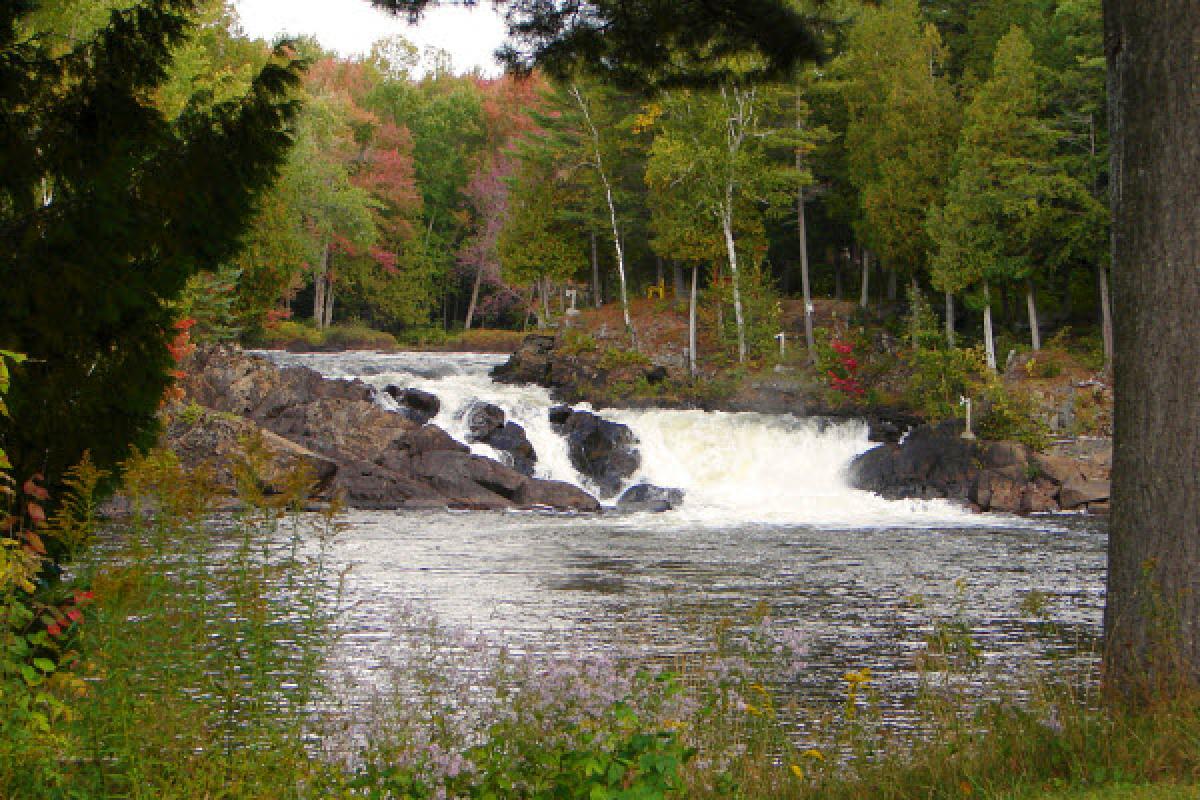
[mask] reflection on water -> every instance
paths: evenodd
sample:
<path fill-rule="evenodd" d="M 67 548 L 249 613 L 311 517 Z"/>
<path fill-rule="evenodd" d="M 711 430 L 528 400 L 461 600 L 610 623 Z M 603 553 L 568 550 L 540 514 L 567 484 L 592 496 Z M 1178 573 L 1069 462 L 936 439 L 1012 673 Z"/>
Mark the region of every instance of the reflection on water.
<path fill-rule="evenodd" d="M 430 610 L 443 622 L 517 651 L 550 657 L 621 653 L 649 659 L 706 650 L 718 623 L 748 624 L 758 608 L 771 614 L 774 628 L 793 631 L 806 641 L 805 665 L 789 688 L 803 695 L 826 695 L 838 687 L 844 670 L 870 666 L 897 702 L 917 687 L 916 661 L 934 621 L 962 612 L 981 651 L 983 671 L 1003 674 L 1054 658 L 1090 662 L 1103 611 L 1104 532 L 1101 523 L 1082 517 L 1043 518 L 1043 526 L 977 528 L 824 530 L 812 527 L 745 526 L 682 528 L 638 524 L 647 518 L 595 519 L 525 514 L 361 513 L 349 516 L 349 529 L 335 544 L 333 559 L 348 566 L 346 633 L 337 668 L 361 675 L 380 668 L 391 658 L 399 610 L 413 605 Z M 1031 590 L 1047 595 L 1046 620 L 1034 621 L 1020 607 Z"/>

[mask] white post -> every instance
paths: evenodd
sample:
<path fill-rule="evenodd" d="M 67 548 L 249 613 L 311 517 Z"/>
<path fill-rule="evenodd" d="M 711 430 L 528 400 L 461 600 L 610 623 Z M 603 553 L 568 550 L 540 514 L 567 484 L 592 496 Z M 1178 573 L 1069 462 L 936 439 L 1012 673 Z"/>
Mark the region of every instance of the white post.
<path fill-rule="evenodd" d="M 966 412 L 966 423 L 964 431 L 961 438 L 973 441 L 976 437 L 972 430 L 972 402 L 970 398 L 964 396 L 960 396 L 960 405 L 965 406 Z"/>
<path fill-rule="evenodd" d="M 782 360 L 786 355 L 786 332 L 780 332 L 773 337 L 779 341 L 780 357 Z"/>

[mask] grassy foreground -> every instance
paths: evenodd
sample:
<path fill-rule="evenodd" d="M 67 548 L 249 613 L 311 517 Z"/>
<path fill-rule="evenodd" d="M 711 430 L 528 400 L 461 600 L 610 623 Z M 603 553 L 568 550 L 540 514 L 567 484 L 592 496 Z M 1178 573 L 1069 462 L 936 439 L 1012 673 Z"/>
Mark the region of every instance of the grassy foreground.
<path fill-rule="evenodd" d="M 638 800 L 693 798 L 896 800 L 938 798 L 1089 800 L 1173 800 L 1200 797 L 1200 705 L 1187 699 L 1135 712 L 1105 707 L 1088 678 L 1064 675 L 1029 682 L 1019 700 L 999 693 L 983 704 L 955 689 L 955 678 L 971 668 L 969 630 L 933 628 L 927 655 L 928 689 L 915 699 L 919 736 L 900 734 L 883 715 L 875 677 L 867 670 L 847 671 L 841 701 L 803 708 L 781 687 L 803 664 L 804 643 L 764 614 L 713 634 L 710 650 L 664 668 L 640 662 L 635 652 L 615 658 L 531 659 L 443 627 L 419 608 L 396 609 L 396 635 L 405 656 L 389 667 L 388 680 L 370 696 L 354 696 L 326 670 L 338 647 L 339 575 L 330 568 L 327 548 L 338 531 L 337 518 L 292 512 L 305 490 L 301 475 L 285 496 L 261 496 L 253 454 L 239 467 L 246 510 L 232 517 L 212 517 L 204 476 L 182 472 L 168 454 L 156 453 L 132 464 L 125 487 L 136 500 L 132 516 L 106 525 L 100 538 L 79 535 L 90 514 L 78 513 L 40 528 L 45 541 L 71 536 L 79 552 L 65 584 L 54 591 L 88 599 L 77 616 L 45 623 L 54 635 L 33 634 L 38 653 L 18 654 L 6 638 L 5 664 L 37 665 L 34 674 L 4 667 L 0 715 L 0 797 L 9 798 L 559 798 Z"/>

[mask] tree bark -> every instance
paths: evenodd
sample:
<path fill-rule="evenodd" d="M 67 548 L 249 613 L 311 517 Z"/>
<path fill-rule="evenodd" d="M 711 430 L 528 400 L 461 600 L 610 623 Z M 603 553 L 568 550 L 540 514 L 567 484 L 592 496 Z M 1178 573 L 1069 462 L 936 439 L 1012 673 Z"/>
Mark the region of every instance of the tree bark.
<path fill-rule="evenodd" d="M 663 288 L 665 294 L 665 276 L 663 260 L 661 256 L 656 254 L 655 258 L 656 274 L 656 285 Z"/>
<path fill-rule="evenodd" d="M 325 305 L 323 328 L 329 328 L 332 324 L 336 285 L 331 267 L 326 276 Z"/>
<path fill-rule="evenodd" d="M 697 311 L 698 289 L 698 275 L 700 267 L 696 264 L 692 269 L 689 305 L 689 365 L 690 375 L 694 378 L 698 375 L 697 364 Z"/>
<path fill-rule="evenodd" d="M 945 292 L 945 300 L 946 312 L 945 327 L 947 343 L 950 348 L 955 348 L 955 309 L 954 294 L 951 292 Z"/>
<path fill-rule="evenodd" d="M 597 309 L 601 308 L 603 304 L 603 288 L 601 282 L 597 237 L 596 232 L 591 230 L 590 234 L 591 250 L 591 258 L 593 281 L 593 298 L 594 304 Z"/>
<path fill-rule="evenodd" d="M 1036 303 L 1036 299 L 1034 287 L 1031 280 L 1026 280 L 1026 301 L 1031 332 L 1031 344 L 1034 352 L 1040 351 L 1041 347 L 1041 340 Z"/>
<path fill-rule="evenodd" d="M 890 302 L 896 302 L 898 295 L 898 277 L 895 269 L 887 269 L 887 300 Z"/>
<path fill-rule="evenodd" d="M 679 262 L 672 260 L 673 286 L 673 296 L 676 301 L 682 300 L 687 291 L 684 282 L 684 274 L 682 265 Z"/>
<path fill-rule="evenodd" d="M 994 372 L 997 371 L 997 364 L 993 331 L 992 309 L 990 287 L 985 281 L 984 286 L 984 297 L 985 301 L 984 314 L 984 324 L 985 350 L 987 366 Z"/>
<path fill-rule="evenodd" d="M 1130 698 L 1145 692 L 1160 697 L 1184 688 L 1200 689 L 1200 312 L 1200 101 L 1200 19 L 1194 0 L 1106 0 L 1104 4 L 1112 162 L 1115 433 L 1105 637 L 1106 680 L 1110 688 Z"/>

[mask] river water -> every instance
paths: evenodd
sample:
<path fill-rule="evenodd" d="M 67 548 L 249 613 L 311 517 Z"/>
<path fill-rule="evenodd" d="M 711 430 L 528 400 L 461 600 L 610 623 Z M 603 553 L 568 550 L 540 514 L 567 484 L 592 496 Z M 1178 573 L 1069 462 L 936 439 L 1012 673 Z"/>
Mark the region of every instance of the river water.
<path fill-rule="evenodd" d="M 744 626 L 766 614 L 774 628 L 803 643 L 800 667 L 788 674 L 786 690 L 819 695 L 837 692 L 844 671 L 869 666 L 893 697 L 911 695 L 919 680 L 916 665 L 932 631 L 951 619 L 964 623 L 979 654 L 979 673 L 997 676 L 1092 663 L 1102 617 L 1106 530 L 1102 520 L 1064 515 L 1024 518 L 974 514 L 944 502 L 893 502 L 846 487 L 842 473 L 851 458 L 870 447 L 865 425 L 752 414 L 605 410 L 601 415 L 630 425 L 641 442 L 643 480 L 688 491 L 681 510 L 655 515 L 445 512 L 350 512 L 330 554 L 334 565 L 345 569 L 343 639 L 337 668 L 359 677 L 383 674 L 408 639 L 403 635 L 415 607 L 448 626 L 517 652 L 552 658 L 608 654 L 660 659 L 704 650 L 716 625 Z M 588 486 L 571 466 L 563 440 L 551 430 L 546 413 L 553 400 L 543 388 L 494 384 L 487 372 L 504 357 L 478 354 L 267 354 L 280 364 L 309 366 L 333 378 L 359 378 L 381 388 L 391 384 L 434 392 L 443 404 L 435 422 L 462 441 L 467 408 L 481 400 L 496 404 L 525 428 L 538 453 L 538 475 Z M 496 456 L 487 446 L 474 445 L 475 452 Z"/>

